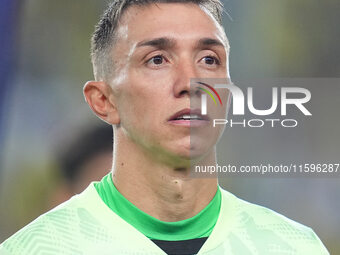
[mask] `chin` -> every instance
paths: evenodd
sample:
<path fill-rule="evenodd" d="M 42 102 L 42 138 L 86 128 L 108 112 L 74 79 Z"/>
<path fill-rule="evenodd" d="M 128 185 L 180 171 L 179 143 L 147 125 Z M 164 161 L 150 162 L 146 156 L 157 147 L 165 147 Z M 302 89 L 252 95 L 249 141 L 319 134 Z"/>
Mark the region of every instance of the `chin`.
<path fill-rule="evenodd" d="M 176 156 L 186 161 L 190 161 L 191 164 L 193 162 L 191 161 L 196 161 L 201 159 L 205 157 L 209 152 L 211 152 L 214 147 L 215 146 L 206 146 L 206 144 L 201 144 L 201 146 L 191 144 L 185 147 L 177 147 L 182 149 L 178 150 L 178 148 L 175 153 Z"/>
<path fill-rule="evenodd" d="M 190 152 L 190 158 L 192 162 L 191 163 L 193 164 L 202 160 L 213 150 L 213 148 L 209 148 L 203 147 L 205 148 L 200 147 L 202 148 L 192 148 Z"/>
<path fill-rule="evenodd" d="M 189 167 L 195 162 L 201 161 L 203 159 L 211 152 L 214 151 L 216 139 L 210 136 L 208 139 L 199 137 L 197 139 L 193 139 L 193 138 L 175 142 L 163 147 L 163 149 L 158 148 L 155 152 L 169 164 L 176 166 L 185 167 Z M 164 154 L 160 152 L 163 150 Z"/>

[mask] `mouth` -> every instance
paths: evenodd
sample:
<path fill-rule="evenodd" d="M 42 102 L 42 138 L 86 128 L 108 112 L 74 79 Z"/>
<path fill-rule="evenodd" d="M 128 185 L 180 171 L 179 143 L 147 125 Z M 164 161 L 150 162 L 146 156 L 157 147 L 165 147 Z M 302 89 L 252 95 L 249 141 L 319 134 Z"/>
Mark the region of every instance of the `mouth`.
<path fill-rule="evenodd" d="M 199 126 L 206 125 L 210 120 L 210 118 L 206 115 L 202 115 L 200 109 L 189 109 L 187 108 L 177 112 L 168 119 L 168 120 L 171 124 L 183 126 L 197 127 Z"/>

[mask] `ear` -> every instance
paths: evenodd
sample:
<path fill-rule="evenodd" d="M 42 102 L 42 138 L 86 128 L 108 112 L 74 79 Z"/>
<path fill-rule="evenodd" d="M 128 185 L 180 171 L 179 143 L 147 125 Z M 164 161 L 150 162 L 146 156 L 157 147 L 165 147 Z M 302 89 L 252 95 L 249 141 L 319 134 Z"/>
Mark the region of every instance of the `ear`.
<path fill-rule="evenodd" d="M 119 115 L 117 109 L 115 105 L 113 92 L 111 87 L 106 83 L 102 81 L 88 81 L 84 86 L 83 91 L 85 99 L 88 104 L 94 113 L 101 119 L 109 124 L 114 125 L 119 124 L 120 120 Z"/>

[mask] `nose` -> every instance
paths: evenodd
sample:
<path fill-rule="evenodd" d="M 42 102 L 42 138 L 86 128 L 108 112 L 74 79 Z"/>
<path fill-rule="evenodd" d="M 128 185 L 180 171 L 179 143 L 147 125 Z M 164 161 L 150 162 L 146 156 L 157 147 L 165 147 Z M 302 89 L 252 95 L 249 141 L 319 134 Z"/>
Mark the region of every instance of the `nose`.
<path fill-rule="evenodd" d="M 190 79 L 193 78 L 198 78 L 198 74 L 193 60 L 188 60 L 186 61 L 182 61 L 180 64 L 179 63 L 175 69 L 173 89 L 174 95 L 176 97 L 185 97 L 185 96 L 189 97 L 193 91 L 192 85 L 191 87 L 190 84 Z"/>

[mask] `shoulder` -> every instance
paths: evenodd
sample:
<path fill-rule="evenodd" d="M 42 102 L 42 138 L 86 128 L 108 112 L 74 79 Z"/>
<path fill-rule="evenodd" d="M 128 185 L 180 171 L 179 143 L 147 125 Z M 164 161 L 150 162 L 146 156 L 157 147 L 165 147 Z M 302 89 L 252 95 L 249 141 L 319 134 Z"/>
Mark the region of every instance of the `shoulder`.
<path fill-rule="evenodd" d="M 106 229 L 87 208 L 83 206 L 86 200 L 92 196 L 89 193 L 88 189 L 82 193 L 73 197 L 55 208 L 40 216 L 10 237 L 0 245 L 0 254 L 41 254 L 50 253 L 57 254 L 61 253 L 66 254 L 80 254 L 82 245 L 86 245 L 86 240 L 89 236 L 97 234 L 106 236 Z"/>
<path fill-rule="evenodd" d="M 238 198 L 232 194 L 224 190 L 221 190 L 224 203 L 233 206 L 233 212 L 234 222 L 232 234 L 241 241 L 253 247 L 259 251 L 265 251 L 279 249 L 277 251 L 289 251 L 293 254 L 329 254 L 327 250 L 318 237 L 312 229 L 288 218 L 272 210 L 262 206 L 250 203 Z M 262 254 L 268 254 L 265 252 L 259 253 Z"/>

